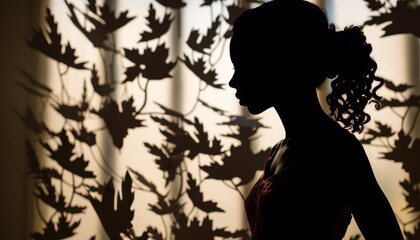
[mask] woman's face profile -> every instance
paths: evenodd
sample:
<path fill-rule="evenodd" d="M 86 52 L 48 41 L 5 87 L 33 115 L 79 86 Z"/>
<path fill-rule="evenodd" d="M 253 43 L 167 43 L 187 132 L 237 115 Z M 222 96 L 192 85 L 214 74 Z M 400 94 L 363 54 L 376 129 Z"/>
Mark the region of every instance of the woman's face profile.
<path fill-rule="evenodd" d="M 239 101 L 239 105 L 247 107 L 249 112 L 252 114 L 258 114 L 273 106 L 268 95 L 271 88 L 265 83 L 267 79 L 263 79 L 264 71 L 261 67 L 264 64 L 257 64 L 256 61 L 265 61 L 260 59 L 256 59 L 250 56 L 249 52 L 251 47 L 256 47 L 247 43 L 247 39 L 241 38 L 241 34 L 234 34 L 231 39 L 230 46 L 230 56 L 234 69 L 234 73 L 228 85 L 236 90 L 235 96 Z"/>
<path fill-rule="evenodd" d="M 229 82 L 229 86 L 237 90 L 235 95 L 238 99 L 241 106 L 245 106 L 251 114 L 259 114 L 272 107 L 274 103 L 273 98 L 279 99 L 279 95 L 285 95 L 291 89 L 286 86 L 287 79 L 282 79 L 284 75 L 288 74 L 288 62 L 280 59 L 286 59 L 285 54 L 281 56 L 277 56 L 271 51 L 267 51 L 267 47 L 262 47 L 258 41 L 254 42 L 250 42 L 246 34 L 239 31 L 233 33 L 230 43 L 230 56 L 234 69 L 234 74 Z"/>

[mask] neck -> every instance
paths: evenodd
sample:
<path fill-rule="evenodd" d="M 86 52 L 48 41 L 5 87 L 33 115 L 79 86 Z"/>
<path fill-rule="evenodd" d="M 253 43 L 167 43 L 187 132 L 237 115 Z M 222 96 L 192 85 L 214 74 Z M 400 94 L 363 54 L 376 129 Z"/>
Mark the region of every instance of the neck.
<path fill-rule="evenodd" d="M 289 97 L 286 101 L 282 98 L 282 103 L 274 106 L 282 122 L 285 132 L 287 138 L 293 138 L 305 135 L 307 136 L 311 136 L 319 134 L 328 129 L 330 129 L 338 124 L 329 116 L 323 110 L 318 100 L 317 94 L 315 88 L 313 90 L 301 93 L 295 97 Z M 291 104 L 284 104 L 284 102 L 291 102 Z"/>

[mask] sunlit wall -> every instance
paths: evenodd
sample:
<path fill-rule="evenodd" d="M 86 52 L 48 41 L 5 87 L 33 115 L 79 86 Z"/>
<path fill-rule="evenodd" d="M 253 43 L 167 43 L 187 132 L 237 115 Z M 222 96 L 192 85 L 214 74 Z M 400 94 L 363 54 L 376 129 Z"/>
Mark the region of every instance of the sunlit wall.
<path fill-rule="evenodd" d="M 167 214 L 160 215 L 155 213 L 177 207 L 168 201 L 182 193 L 179 202 L 184 208 L 190 222 L 185 225 L 192 227 L 194 217 L 200 226 L 206 225 L 205 218 L 210 217 L 213 231 L 223 229 L 225 235 L 239 238 L 247 228 L 242 202 L 253 182 L 240 185 L 241 176 L 229 179 L 206 178 L 210 174 L 203 170 L 202 166 L 222 166 L 233 146 L 241 144 L 241 139 L 227 136 L 236 134 L 237 127 L 251 126 L 258 129 L 250 146 L 254 153 L 269 148 L 284 136 L 281 122 L 271 109 L 251 121 L 245 109 L 239 107 L 233 91 L 226 85 L 233 73 L 228 50 L 229 15 L 227 6 L 238 5 L 237 1 L 214 1 L 208 6 L 202 5 L 205 1 L 185 1 L 185 7 L 175 6 L 182 1 L 173 1 L 171 7 L 164 7 L 164 1 L 142 1 L 126 0 L 107 2 L 117 16 L 135 17 L 110 35 L 108 39 L 116 50 L 105 50 L 93 45 L 71 20 L 69 8 L 65 1 L 44 1 L 33 21 L 18 26 L 25 29 L 13 36 L 19 46 L 35 56 L 29 60 L 22 56 L 12 62 L 44 86 L 52 91 L 46 92 L 29 81 L 28 75 L 10 72 L 13 77 L 10 82 L 21 81 L 27 88 L 13 86 L 13 90 L 28 99 L 25 104 L 9 100 L 10 105 L 16 107 L 18 114 L 8 109 L 15 127 L 26 130 L 18 140 L 31 142 L 41 167 L 57 170 L 57 177 L 50 177 L 57 195 L 63 195 L 67 206 L 84 208 L 82 212 L 66 214 L 72 239 L 88 239 L 94 235 L 98 239 L 107 239 L 109 234 L 103 219 L 108 217 L 99 214 L 89 193 L 100 202 L 104 187 L 110 184 L 115 187 L 116 199 L 120 196 L 126 201 L 130 194 L 121 196 L 124 187 L 126 172 L 130 173 L 133 191 L 135 196 L 130 205 L 134 213 L 131 219 L 128 213 L 123 217 L 130 218 L 134 230 L 133 235 L 138 237 L 152 225 L 167 240 L 170 236 L 174 222 L 180 221 Z M 364 27 L 368 40 L 373 46 L 373 55 L 378 64 L 378 75 L 395 83 L 418 84 L 418 39 L 410 34 L 399 34 L 383 37 L 382 25 Z M 22 219 L 22 227 L 27 229 L 26 236 L 46 233 L 46 226 L 50 220 L 55 224 L 61 212 L 45 199 L 53 200 L 45 184 L 37 184 L 38 179 L 22 174 L 35 169 L 17 163 L 16 168 L 28 183 L 12 187 L 26 193 L 25 206 L 26 219 Z M 365 145 L 377 178 L 405 229 L 412 231 L 414 226 L 407 224 L 414 216 L 403 209 L 407 202 L 400 184 L 407 176 L 401 163 L 380 159 L 381 153 L 386 150 L 379 144 L 374 143 Z M 167 125 L 152 118 L 166 119 L 179 126 L 200 142 L 201 136 L 194 135 L 198 130 L 209 140 L 208 152 L 215 151 L 219 154 L 199 154 L 190 159 L 183 155 L 184 159 L 177 169 L 169 163 L 159 165 L 152 151 L 162 150 L 161 155 L 174 150 L 162 143 L 168 143 Z M 46 20 L 46 6 L 50 9 L 56 22 L 63 46 L 69 42 L 75 51 L 75 63 L 86 61 L 87 69 L 78 69 L 52 59 L 29 47 L 23 39 L 29 38 L 37 27 L 48 31 Z M 315 2 L 325 7 L 329 18 L 339 29 L 351 24 L 358 25 L 364 23 L 372 14 L 365 1 L 325 0 Z M 161 44 L 169 51 L 154 56 L 158 58 L 165 57 L 166 63 L 177 62 L 168 74 L 154 78 L 142 72 L 149 65 L 141 63 L 136 77 L 131 77 L 126 71 L 135 64 L 127 55 L 137 52 L 141 56 L 146 50 L 152 52 Z M 63 139 L 51 133 L 58 133 L 64 129 L 68 131 L 67 139 L 74 147 L 72 160 L 83 155 L 87 165 L 80 164 L 76 169 L 94 173 L 96 178 L 81 177 L 65 168 L 60 161 L 52 160 L 50 155 L 63 144 Z M 118 128 L 120 119 L 108 116 L 108 122 L 104 123 L 105 116 L 97 113 L 109 97 L 119 105 L 118 113 L 124 112 L 123 102 L 130 103 L 137 115 L 124 115 L 131 123 L 125 132 Z M 402 123 L 401 118 L 406 112 L 402 109 L 377 111 L 370 105 L 373 119 L 369 126 L 374 129 L 376 120 L 386 120 L 387 124 L 398 127 L 402 125 L 409 129 L 416 116 L 410 112 Z M 223 17 L 210 47 L 199 53 L 187 42 L 193 29 L 197 31 L 199 43 L 208 33 L 218 14 Z M 170 29 L 158 38 L 143 42 L 141 33 L 151 32 L 150 23 L 145 20 L 153 14 L 161 23 L 166 15 L 175 20 L 171 22 Z M 75 106 L 86 100 L 93 111 L 82 115 L 86 118 L 79 122 L 65 117 L 71 110 L 57 111 L 57 105 Z M 80 25 L 91 31 L 95 18 L 88 19 L 83 13 L 90 12 L 87 3 L 96 1 L 67 1 L 73 6 Z M 28 106 L 33 109 L 35 118 L 46 125 L 49 131 L 46 138 L 33 134 L 34 130 L 29 128 L 25 112 Z M 205 211 L 197 206 L 188 192 L 194 184 L 186 179 L 189 172 L 202 196 L 201 203 L 212 210 Z M 96 144 L 92 145 L 77 141 L 81 134 L 82 126 L 95 135 Z M 99 86 L 92 86 L 93 64 L 103 90 L 108 86 L 112 88 L 111 94 L 99 96 L 98 92 Z M 186 57 L 192 60 L 202 59 L 206 63 L 204 70 L 186 65 Z M 25 151 L 23 142 L 18 149 L 4 149 L 10 156 Z M 357 226 L 352 221 L 346 240 L 358 233 Z M 110 125 L 119 130 L 121 145 L 115 145 L 116 133 L 109 131 Z M 30 6 L 22 2 L 17 9 L 30 12 Z M 213 70 L 216 74 L 212 83 L 203 80 L 211 75 Z M 202 129 L 193 124 L 195 116 L 199 119 Z M 244 0 L 241 6 L 254 7 L 257 3 L 247 4 Z M 222 147 L 217 151 L 212 148 L 220 141 Z M 17 154 L 23 162 L 29 157 Z M 254 169 L 256 178 L 262 172 Z M 168 175 L 171 170 L 175 177 L 171 179 Z M 392 94 L 383 90 L 384 97 Z M 237 169 L 245 167 L 238 163 Z M 1 19 L 3 24 L 10 19 Z M 97 1 L 101 7 L 105 2 Z M 178 160 L 170 155 L 172 161 Z M 115 199 L 116 210 L 119 205 Z M 203 75 L 197 75 L 200 69 Z M 79 134 L 72 135 L 72 130 Z M 22 198 L 23 194 L 14 196 Z"/>

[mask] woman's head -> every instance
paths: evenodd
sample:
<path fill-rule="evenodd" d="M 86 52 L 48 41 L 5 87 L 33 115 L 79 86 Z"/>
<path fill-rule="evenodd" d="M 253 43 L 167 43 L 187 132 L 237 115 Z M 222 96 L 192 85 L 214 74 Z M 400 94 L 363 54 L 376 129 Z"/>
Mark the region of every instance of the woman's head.
<path fill-rule="evenodd" d="M 372 97 L 377 98 L 376 92 L 371 90 L 372 84 L 375 79 L 376 63 L 370 56 L 372 50 L 360 28 L 352 26 L 340 31 L 336 31 L 333 25 L 329 25 L 324 11 L 314 4 L 301 0 L 273 0 L 245 12 L 236 19 L 233 28 L 233 34 L 230 46 L 230 56 L 236 72 L 228 84 L 237 90 L 236 96 L 240 99 L 241 105 L 247 106 L 249 111 L 253 114 L 258 114 L 279 103 L 288 104 L 288 98 L 299 96 L 313 90 L 324 82 L 326 77 L 335 78 L 332 85 L 333 91 L 327 98 L 332 114 L 347 127 L 355 131 L 363 130 L 363 124 L 369 121 L 369 115 L 362 111 Z"/>
<path fill-rule="evenodd" d="M 237 18 L 233 27 L 233 35 L 230 46 L 230 55 L 235 69 L 235 73 L 230 82 L 230 86 L 237 89 L 237 97 L 241 99 L 241 104 L 247 106 L 251 113 L 259 113 L 272 106 L 273 102 L 284 96 L 283 89 L 286 93 L 303 91 L 305 87 L 313 88 L 323 82 L 326 74 L 324 63 L 327 57 L 324 53 L 328 32 L 328 21 L 323 11 L 317 6 L 309 2 L 296 0 L 282 1 L 278 0 L 265 3 L 260 6 L 247 11 Z"/>

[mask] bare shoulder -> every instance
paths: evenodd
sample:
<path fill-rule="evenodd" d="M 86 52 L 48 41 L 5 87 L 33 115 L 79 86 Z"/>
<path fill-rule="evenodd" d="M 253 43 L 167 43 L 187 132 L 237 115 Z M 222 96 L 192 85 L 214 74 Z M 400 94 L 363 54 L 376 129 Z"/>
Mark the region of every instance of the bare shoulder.
<path fill-rule="evenodd" d="M 327 141 L 328 148 L 332 153 L 336 153 L 337 155 L 342 156 L 343 160 L 345 159 L 354 161 L 358 161 L 355 159 L 363 160 L 367 160 L 367 156 L 364 148 L 362 144 L 356 136 L 352 133 L 345 129 L 340 129 L 331 134 L 326 141 Z"/>
<path fill-rule="evenodd" d="M 363 169 L 369 169 L 371 168 L 369 159 L 367 154 L 363 145 L 356 136 L 352 133 L 345 129 L 341 129 L 330 136 L 327 141 L 328 141 L 327 147 L 330 152 L 329 156 L 333 156 L 331 160 L 343 167 L 348 171 L 352 171 L 359 172 Z"/>

